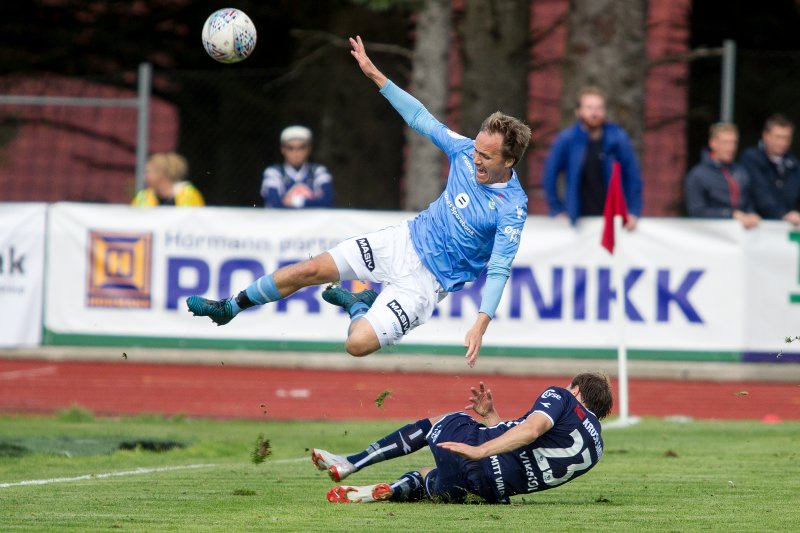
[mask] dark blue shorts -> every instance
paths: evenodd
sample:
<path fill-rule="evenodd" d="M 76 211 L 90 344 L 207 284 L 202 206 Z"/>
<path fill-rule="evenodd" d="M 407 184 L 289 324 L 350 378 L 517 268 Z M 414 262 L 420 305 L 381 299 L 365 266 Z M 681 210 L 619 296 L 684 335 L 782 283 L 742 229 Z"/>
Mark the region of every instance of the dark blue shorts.
<path fill-rule="evenodd" d="M 436 468 L 426 476 L 425 487 L 429 497 L 446 502 L 461 503 L 470 492 L 491 503 L 499 503 L 500 501 L 491 481 L 485 474 L 480 462 L 465 459 L 450 451 L 440 448 L 436 444 L 440 442 L 457 442 L 473 445 L 478 443 L 478 428 L 482 426 L 466 413 L 460 412 L 449 414 L 433 426 L 428 435 L 428 443 L 436 463 Z"/>

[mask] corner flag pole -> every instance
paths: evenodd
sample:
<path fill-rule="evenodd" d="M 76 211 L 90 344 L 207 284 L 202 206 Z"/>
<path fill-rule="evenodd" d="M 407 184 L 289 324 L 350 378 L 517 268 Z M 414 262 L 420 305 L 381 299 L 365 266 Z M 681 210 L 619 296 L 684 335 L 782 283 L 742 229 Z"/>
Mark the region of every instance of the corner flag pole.
<path fill-rule="evenodd" d="M 613 316 L 617 326 L 618 385 L 619 391 L 619 419 L 615 425 L 625 426 L 631 423 L 629 417 L 627 359 L 627 351 L 625 329 L 626 316 L 625 312 L 624 257 L 622 242 L 623 228 L 628 216 L 626 203 L 622 187 L 621 168 L 619 162 L 614 161 L 612 165 L 612 172 L 608 188 L 604 209 L 604 226 L 600 244 L 615 257 L 612 263 L 612 272 L 615 289 L 615 310 Z"/>
<path fill-rule="evenodd" d="M 618 329 L 617 349 L 618 371 L 619 403 L 619 424 L 624 426 L 629 424 L 628 374 L 627 369 L 627 344 L 625 322 L 626 322 L 625 307 L 624 268 L 623 237 L 623 216 L 617 213 L 614 217 L 614 228 L 616 236 L 616 252 L 614 256 L 613 266 L 616 291 L 616 309 L 614 314 Z"/>

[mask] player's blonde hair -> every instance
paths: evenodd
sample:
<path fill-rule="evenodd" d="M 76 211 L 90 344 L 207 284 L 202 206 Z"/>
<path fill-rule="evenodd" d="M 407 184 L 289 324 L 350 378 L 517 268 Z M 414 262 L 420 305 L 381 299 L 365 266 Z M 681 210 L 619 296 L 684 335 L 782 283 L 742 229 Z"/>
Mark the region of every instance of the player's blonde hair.
<path fill-rule="evenodd" d="M 163 153 L 155 153 L 149 158 L 148 162 L 170 179 L 174 183 L 184 180 L 188 174 L 188 163 L 184 157 L 174 152 L 165 152 Z"/>
<path fill-rule="evenodd" d="M 531 138 L 531 128 L 518 119 L 498 111 L 485 119 L 481 126 L 480 131 L 490 133 L 499 133 L 503 136 L 502 155 L 505 159 L 512 159 L 515 164 L 519 162 L 527 147 Z"/>
<path fill-rule="evenodd" d="M 730 122 L 718 122 L 710 126 L 709 131 L 709 139 L 713 139 L 723 133 L 732 133 L 738 136 L 739 133 L 738 128 L 736 125 Z"/>

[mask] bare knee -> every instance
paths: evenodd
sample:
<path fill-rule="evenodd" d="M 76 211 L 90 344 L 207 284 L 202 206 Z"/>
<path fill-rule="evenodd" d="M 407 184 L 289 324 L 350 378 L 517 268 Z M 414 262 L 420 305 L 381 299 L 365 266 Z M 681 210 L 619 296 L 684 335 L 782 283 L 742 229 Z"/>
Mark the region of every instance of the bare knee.
<path fill-rule="evenodd" d="M 362 357 L 370 354 L 377 350 L 377 348 L 363 341 L 363 339 L 355 339 L 351 336 L 347 338 L 345 345 L 345 349 L 347 353 L 355 357 Z"/>
<path fill-rule="evenodd" d="M 357 357 L 362 357 L 370 354 L 376 351 L 380 348 L 380 343 L 377 336 L 368 321 L 364 319 L 358 319 L 352 325 L 349 334 L 345 343 L 345 350 L 351 355 Z"/>

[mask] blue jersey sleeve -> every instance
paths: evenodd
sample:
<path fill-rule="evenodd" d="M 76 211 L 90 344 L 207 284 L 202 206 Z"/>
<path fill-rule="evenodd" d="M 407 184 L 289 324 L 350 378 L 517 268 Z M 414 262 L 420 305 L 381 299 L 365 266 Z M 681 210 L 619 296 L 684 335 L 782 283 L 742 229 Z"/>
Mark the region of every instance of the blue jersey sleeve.
<path fill-rule="evenodd" d="M 530 413 L 536 412 L 540 412 L 550 419 L 554 426 L 568 406 L 568 391 L 559 387 L 551 387 L 544 391 L 536 401 Z"/>
<path fill-rule="evenodd" d="M 452 131 L 434 117 L 424 106 L 421 102 L 389 80 L 379 91 L 398 112 L 408 125 L 417 132 L 431 140 L 434 144 L 449 156 L 463 150 L 466 144 L 472 145 L 474 141 Z"/>
<path fill-rule="evenodd" d="M 487 279 L 482 291 L 481 303 L 479 311 L 487 315 L 491 318 L 494 318 L 505 285 L 509 276 L 497 273 L 488 272 Z M 508 263 L 510 268 L 510 260 Z"/>
<path fill-rule="evenodd" d="M 498 224 L 491 255 L 487 267 L 487 280 L 482 292 L 480 311 L 493 318 L 500 300 L 502 293 L 511 271 L 511 266 L 519 247 L 519 239 L 527 216 L 527 212 L 522 205 L 516 205 L 506 211 L 501 217 Z"/>
<path fill-rule="evenodd" d="M 489 274 L 492 273 L 492 264 L 501 267 L 506 264 L 507 259 L 509 270 L 505 271 L 510 274 L 510 263 L 516 255 L 519 248 L 520 239 L 527 216 L 526 206 L 518 205 L 505 211 L 498 222 L 491 256 Z"/>

